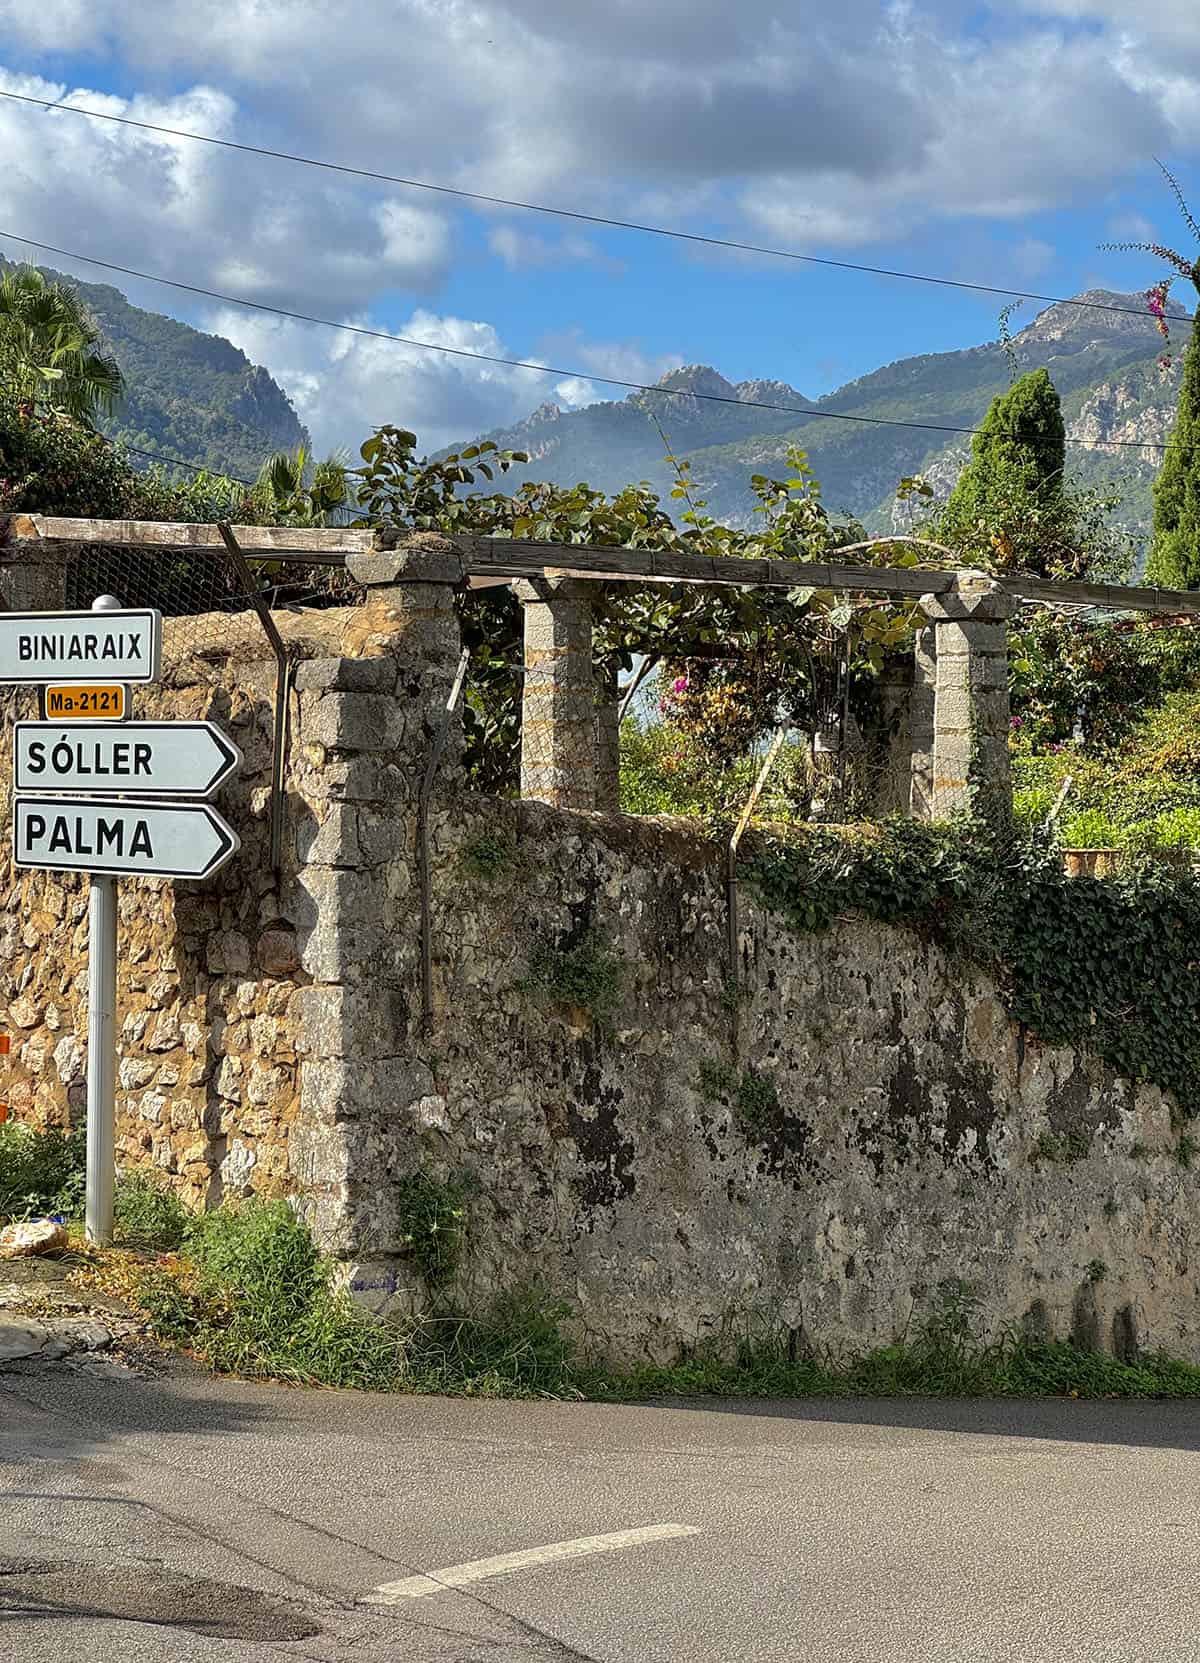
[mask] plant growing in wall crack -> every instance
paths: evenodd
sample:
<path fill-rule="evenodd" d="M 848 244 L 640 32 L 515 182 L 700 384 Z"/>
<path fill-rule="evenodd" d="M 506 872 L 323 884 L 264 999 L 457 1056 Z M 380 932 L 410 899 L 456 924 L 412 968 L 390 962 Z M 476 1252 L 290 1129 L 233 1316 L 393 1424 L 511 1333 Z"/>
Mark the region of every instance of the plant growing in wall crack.
<path fill-rule="evenodd" d="M 419 1171 L 401 1180 L 396 1187 L 403 1243 L 430 1291 L 437 1291 L 452 1282 L 462 1258 L 466 1236 L 465 1194 L 461 1185 L 451 1181 L 441 1181 Z"/>
<path fill-rule="evenodd" d="M 552 1006 L 586 1011 L 595 1021 L 603 1023 L 613 1015 L 621 999 L 624 960 L 592 932 L 572 946 L 566 948 L 544 940 L 535 945 L 529 959 L 529 982 Z"/>

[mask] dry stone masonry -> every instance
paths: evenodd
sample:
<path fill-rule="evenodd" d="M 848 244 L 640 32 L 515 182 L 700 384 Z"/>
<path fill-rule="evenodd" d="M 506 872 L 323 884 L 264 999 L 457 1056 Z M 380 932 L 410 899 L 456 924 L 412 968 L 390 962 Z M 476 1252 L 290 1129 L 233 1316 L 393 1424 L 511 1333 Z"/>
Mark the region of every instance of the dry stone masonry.
<path fill-rule="evenodd" d="M 269 865 L 268 788 L 274 669 L 253 626 L 232 622 L 202 658 L 167 648 L 163 686 L 137 695 L 138 714 L 215 719 L 238 741 L 247 765 L 219 802 L 244 841 L 239 857 L 210 885 L 122 884 L 120 961 L 120 1161 L 157 1168 L 194 1205 L 249 1192 L 293 1195 L 361 1299 L 380 1309 L 427 1303 L 407 1208 L 415 1173 L 466 1196 L 467 1247 L 449 1296 L 468 1306 L 530 1286 L 571 1306 L 576 1334 L 588 1350 L 617 1360 L 662 1357 L 764 1320 L 792 1329 L 799 1344 L 866 1344 L 890 1338 L 951 1279 L 972 1284 L 991 1323 L 1015 1322 L 1121 1349 L 1137 1342 L 1199 1359 L 1197 1177 L 1175 1160 L 1170 1101 L 1074 1051 L 1048 1048 L 1010 1021 L 988 980 L 910 933 L 847 917 L 825 935 L 797 935 L 742 888 L 736 998 L 732 996 L 722 855 L 691 827 L 469 795 L 452 733 L 430 802 L 432 1023 L 424 1022 L 417 844 L 418 794 L 461 650 L 452 599 L 463 565 L 451 544 L 430 535 L 351 563 L 369 598 L 360 608 L 278 617 L 296 656 L 283 870 Z M 34 872 L 10 876 L 0 927 L 0 997 L 13 1038 L 11 1101 L 22 1120 L 77 1119 L 83 1103 L 86 884 Z M 997 770 L 1003 706 L 995 675 L 1003 606 L 987 587 L 933 613 L 925 663 L 933 792 Z M 33 709 L 28 693 L 1 694 L 7 726 Z M 580 647 L 571 631 L 546 642 L 547 664 Z M 960 693 L 985 693 L 981 725 L 963 715 Z"/>

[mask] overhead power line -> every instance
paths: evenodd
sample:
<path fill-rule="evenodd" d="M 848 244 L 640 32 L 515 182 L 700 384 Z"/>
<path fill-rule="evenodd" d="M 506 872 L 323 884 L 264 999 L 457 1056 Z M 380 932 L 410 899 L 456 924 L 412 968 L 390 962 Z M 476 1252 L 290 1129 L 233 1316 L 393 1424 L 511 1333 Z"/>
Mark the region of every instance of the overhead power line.
<path fill-rule="evenodd" d="M 603 375 L 576 368 L 563 368 L 426 341 L 279 307 L 212 290 L 45 243 L 0 229 L 0 238 L 65 258 L 230 305 L 388 343 L 568 379 L 582 380 L 649 394 L 797 415 L 814 419 L 969 436 L 979 433 L 980 428 L 857 414 L 657 386 Z M 1086 448 L 1127 449 L 1162 451 L 1167 447 L 1164 442 L 1068 439 L 1066 443 Z"/>
<path fill-rule="evenodd" d="M 625 220 L 551 205 L 534 203 L 386 173 L 175 128 L 0 89 L 0 97 L 13 101 L 243 153 L 250 154 L 348 176 L 478 203 L 725 250 L 961 290 L 1132 316 L 1151 322 L 1151 314 L 1143 309 L 1045 294 L 835 259 L 646 223 Z"/>
<path fill-rule="evenodd" d="M 163 466 L 174 466 L 190 472 L 198 476 L 205 475 L 226 479 L 253 489 L 252 482 L 226 471 L 202 466 L 168 454 L 149 452 L 119 439 L 115 441 L 127 452 L 144 458 Z"/>

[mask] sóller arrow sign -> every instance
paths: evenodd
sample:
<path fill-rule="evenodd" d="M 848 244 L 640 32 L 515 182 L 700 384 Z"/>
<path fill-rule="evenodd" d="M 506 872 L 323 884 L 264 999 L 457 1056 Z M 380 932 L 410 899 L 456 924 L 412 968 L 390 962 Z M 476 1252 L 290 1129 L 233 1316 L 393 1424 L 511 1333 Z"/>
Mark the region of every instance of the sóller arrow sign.
<path fill-rule="evenodd" d="M 200 879 L 217 872 L 240 847 L 236 833 L 212 807 L 205 803 L 171 805 L 154 803 L 18 797 L 14 799 L 14 864 L 20 867 L 45 868 L 127 876 L 159 876 Z"/>
<path fill-rule="evenodd" d="M 46 722 L 17 723 L 14 734 L 14 788 L 16 792 L 77 792 L 125 794 L 141 797 L 210 797 L 242 765 L 241 751 L 210 722 L 131 722 L 119 726 L 102 722 L 72 722 L 69 726 Z"/>
<path fill-rule="evenodd" d="M 0 612 L 0 684 L 46 684 L 111 682 L 148 683 L 158 678 L 161 652 L 161 613 L 151 608 L 78 612 L 30 613 Z"/>

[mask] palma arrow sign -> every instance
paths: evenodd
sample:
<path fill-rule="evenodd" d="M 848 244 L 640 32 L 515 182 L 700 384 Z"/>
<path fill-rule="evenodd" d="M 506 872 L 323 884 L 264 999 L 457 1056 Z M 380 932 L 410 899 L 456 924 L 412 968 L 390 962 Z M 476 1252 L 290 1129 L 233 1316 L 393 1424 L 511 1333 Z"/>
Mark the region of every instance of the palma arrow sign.
<path fill-rule="evenodd" d="M 14 864 L 20 867 L 81 871 L 118 876 L 158 876 L 198 879 L 206 878 L 224 866 L 240 846 L 237 834 L 209 804 L 197 802 L 174 805 L 126 800 L 93 801 L 76 798 L 14 797 Z"/>
<path fill-rule="evenodd" d="M 241 767 L 242 753 L 214 724 L 204 721 L 111 723 L 83 721 L 62 725 L 45 722 L 17 723 L 14 734 L 14 787 L 16 792 L 74 792 L 126 794 L 139 797 L 211 797 Z"/>

